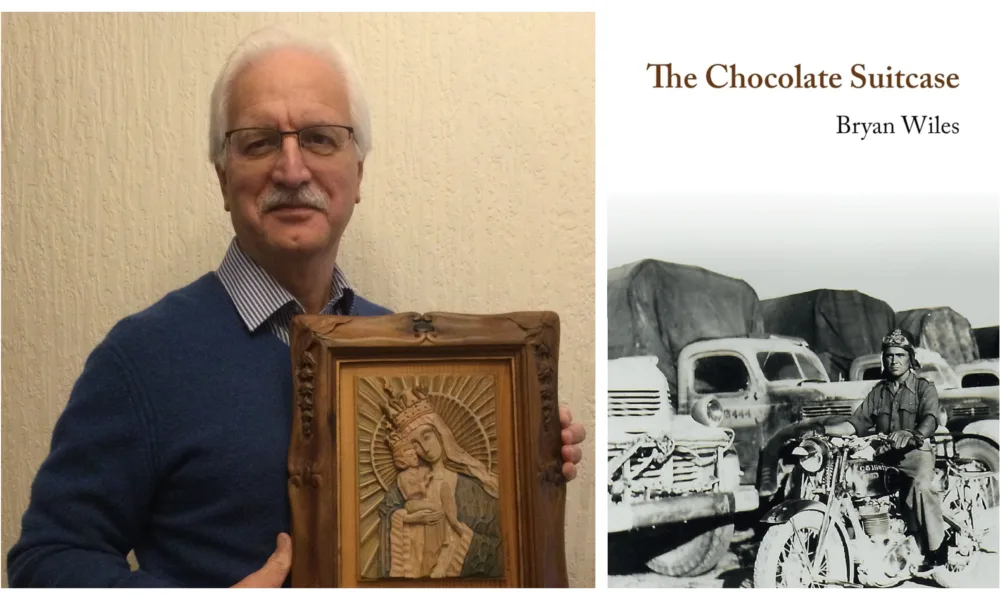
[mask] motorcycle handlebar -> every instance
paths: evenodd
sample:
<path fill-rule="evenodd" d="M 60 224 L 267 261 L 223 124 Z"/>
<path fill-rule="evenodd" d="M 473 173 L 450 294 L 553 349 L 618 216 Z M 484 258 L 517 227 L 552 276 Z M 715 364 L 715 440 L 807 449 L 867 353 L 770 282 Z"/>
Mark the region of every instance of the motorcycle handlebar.
<path fill-rule="evenodd" d="M 878 433 L 861 436 L 853 434 L 840 435 L 834 434 L 827 434 L 831 441 L 837 440 L 841 443 L 833 442 L 837 446 L 849 446 L 855 450 L 859 450 L 869 446 L 874 445 L 880 442 L 887 442 L 889 438 L 888 434 Z"/>

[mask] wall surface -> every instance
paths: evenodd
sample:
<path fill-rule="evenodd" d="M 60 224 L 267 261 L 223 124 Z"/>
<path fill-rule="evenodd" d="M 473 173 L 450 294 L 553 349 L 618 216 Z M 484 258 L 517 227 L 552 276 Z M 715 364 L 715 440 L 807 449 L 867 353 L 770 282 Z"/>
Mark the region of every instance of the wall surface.
<path fill-rule="evenodd" d="M 341 263 L 361 293 L 396 310 L 483 312 L 552 309 L 562 316 L 559 397 L 589 429 L 580 479 L 568 485 L 567 554 L 572 586 L 593 586 L 594 506 L 594 20 L 592 15 L 256 14 L 5 14 L 2 29 L 2 553 L 17 540 L 35 471 L 47 453 L 52 427 L 89 352 L 115 322 L 217 266 L 233 234 L 207 154 L 208 99 L 217 71 L 237 40 L 260 26 L 283 21 L 338 38 L 359 63 L 372 104 L 374 149 L 366 164 L 362 200 L 341 247 Z"/>

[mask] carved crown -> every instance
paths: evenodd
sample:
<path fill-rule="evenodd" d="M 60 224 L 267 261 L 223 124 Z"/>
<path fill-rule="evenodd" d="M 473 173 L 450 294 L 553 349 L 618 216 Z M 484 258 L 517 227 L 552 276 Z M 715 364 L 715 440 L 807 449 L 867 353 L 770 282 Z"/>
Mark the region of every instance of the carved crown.
<path fill-rule="evenodd" d="M 433 412 L 433 408 L 427 400 L 426 390 L 417 385 L 407 390 L 403 390 L 397 393 L 390 385 L 384 384 L 383 389 L 386 393 L 386 401 L 382 404 L 381 408 L 389 422 L 390 431 L 386 439 L 392 448 L 401 441 L 400 436 L 411 423 L 423 416 Z"/>

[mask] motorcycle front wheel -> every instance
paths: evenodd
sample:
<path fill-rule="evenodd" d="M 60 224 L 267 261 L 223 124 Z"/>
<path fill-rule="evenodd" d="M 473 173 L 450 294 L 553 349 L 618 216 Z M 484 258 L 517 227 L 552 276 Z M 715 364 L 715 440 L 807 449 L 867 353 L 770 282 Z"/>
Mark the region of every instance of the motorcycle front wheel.
<path fill-rule="evenodd" d="M 788 522 L 771 527 L 764 536 L 759 547 L 754 567 L 754 588 L 802 587 L 826 587 L 850 583 L 848 578 L 851 572 L 846 544 L 838 529 L 831 524 L 817 570 L 813 571 L 811 565 L 816 554 L 823 514 L 813 509 L 795 515 Z"/>

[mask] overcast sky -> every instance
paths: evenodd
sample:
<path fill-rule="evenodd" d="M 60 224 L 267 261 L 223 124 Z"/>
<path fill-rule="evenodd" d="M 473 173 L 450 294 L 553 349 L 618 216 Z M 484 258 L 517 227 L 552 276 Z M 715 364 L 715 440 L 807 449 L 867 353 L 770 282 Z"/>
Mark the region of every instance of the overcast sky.
<path fill-rule="evenodd" d="M 965 316 L 974 328 L 1000 324 L 1000 204 L 996 198 L 869 197 L 865 198 L 783 197 L 779 198 L 639 197 L 609 197 L 608 202 L 608 268 L 647 258 L 698 266 L 747 281 L 763 299 L 823 288 L 856 290 L 887 302 L 895 311 L 947 305 Z"/>

